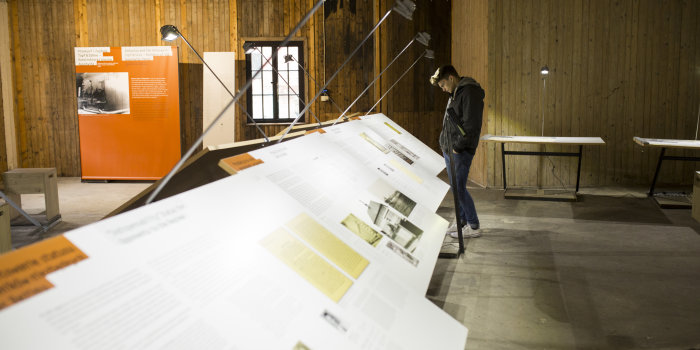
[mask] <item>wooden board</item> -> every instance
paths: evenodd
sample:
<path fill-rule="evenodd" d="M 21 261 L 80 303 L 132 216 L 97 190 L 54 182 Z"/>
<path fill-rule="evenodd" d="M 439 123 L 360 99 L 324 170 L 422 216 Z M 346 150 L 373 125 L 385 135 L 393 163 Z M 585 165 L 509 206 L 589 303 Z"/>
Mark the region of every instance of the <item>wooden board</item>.
<path fill-rule="evenodd" d="M 204 59 L 221 81 L 221 83 L 205 66 L 203 74 L 203 130 L 207 128 L 232 99 L 229 93 L 221 84 L 222 81 L 232 94 L 235 90 L 235 52 L 204 52 Z M 204 138 L 202 148 L 209 146 L 235 142 L 235 113 L 238 106 L 234 105 L 227 109 L 223 116 Z"/>

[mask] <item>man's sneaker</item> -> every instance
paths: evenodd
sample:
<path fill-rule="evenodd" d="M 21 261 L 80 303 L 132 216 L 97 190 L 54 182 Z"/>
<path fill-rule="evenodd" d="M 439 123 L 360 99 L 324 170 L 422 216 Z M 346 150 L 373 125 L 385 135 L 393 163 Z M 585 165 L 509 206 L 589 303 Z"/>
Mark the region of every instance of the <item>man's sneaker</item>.
<path fill-rule="evenodd" d="M 472 228 L 468 225 L 464 225 L 462 228 L 462 232 L 463 238 L 477 238 L 481 236 L 480 229 L 474 229 Z M 448 229 L 448 234 L 453 238 L 458 238 L 458 233 L 455 227 L 455 231 L 449 231 Z"/>
<path fill-rule="evenodd" d="M 446 231 L 446 234 L 450 234 L 452 232 L 456 232 L 457 230 L 457 224 L 456 222 L 452 222 L 448 227 Z"/>

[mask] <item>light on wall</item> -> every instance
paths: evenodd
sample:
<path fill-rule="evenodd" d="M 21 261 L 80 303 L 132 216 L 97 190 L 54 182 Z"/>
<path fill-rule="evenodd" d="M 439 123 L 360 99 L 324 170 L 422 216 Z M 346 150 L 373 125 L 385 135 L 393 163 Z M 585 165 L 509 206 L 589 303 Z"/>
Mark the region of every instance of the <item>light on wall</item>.
<path fill-rule="evenodd" d="M 549 69 L 546 65 L 542 67 L 540 72 L 542 76 L 547 76 L 549 73 Z"/>
<path fill-rule="evenodd" d="M 162 36 L 162 40 L 165 41 L 173 41 L 177 39 L 180 35 L 180 34 L 177 28 L 173 25 L 165 25 L 161 27 L 160 31 Z"/>

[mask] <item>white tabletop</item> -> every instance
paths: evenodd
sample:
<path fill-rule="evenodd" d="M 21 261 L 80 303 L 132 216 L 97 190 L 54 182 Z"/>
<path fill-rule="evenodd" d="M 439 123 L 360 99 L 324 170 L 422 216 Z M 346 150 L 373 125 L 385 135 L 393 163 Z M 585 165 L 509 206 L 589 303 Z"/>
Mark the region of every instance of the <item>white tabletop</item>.
<path fill-rule="evenodd" d="M 602 145 L 606 143 L 599 137 L 555 137 L 533 136 L 497 136 L 488 134 L 481 137 L 481 141 L 490 142 L 515 143 L 548 144 L 559 144 L 582 145 Z"/>
<path fill-rule="evenodd" d="M 633 141 L 642 146 L 656 147 L 675 148 L 700 149 L 700 140 L 690 140 L 668 139 L 642 138 L 640 137 L 634 137 Z"/>

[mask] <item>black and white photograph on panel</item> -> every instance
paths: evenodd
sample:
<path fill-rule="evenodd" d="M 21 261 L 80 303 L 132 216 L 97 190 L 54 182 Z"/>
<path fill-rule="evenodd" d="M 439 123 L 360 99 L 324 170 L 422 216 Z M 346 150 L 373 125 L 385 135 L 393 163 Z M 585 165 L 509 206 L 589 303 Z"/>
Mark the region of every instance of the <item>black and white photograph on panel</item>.
<path fill-rule="evenodd" d="M 356 216 L 354 214 L 350 213 L 346 218 L 341 221 L 341 224 L 369 244 L 375 247 L 378 245 L 383 236 L 369 225 L 360 219 Z"/>
<path fill-rule="evenodd" d="M 385 203 L 406 217 L 409 217 L 411 213 L 416 206 L 416 202 L 401 192 L 395 189 L 385 181 L 379 179 L 373 183 L 368 190 L 369 192 L 378 197 L 383 199 Z"/>
<path fill-rule="evenodd" d="M 416 248 L 419 240 L 424 231 L 387 205 L 371 200 L 367 206 L 367 214 L 370 220 L 375 226 L 379 227 L 380 231 L 400 245 L 409 252 L 413 252 Z"/>
<path fill-rule="evenodd" d="M 405 156 L 411 160 L 409 161 L 407 160 L 408 163 L 411 164 L 415 161 L 419 160 L 421 158 L 405 146 L 394 139 L 389 140 L 389 146 L 396 149 L 401 152 L 401 153 L 407 155 Z"/>
<path fill-rule="evenodd" d="M 388 240 L 386 246 L 389 249 L 395 253 L 415 267 L 419 265 L 419 260 L 409 253 L 392 240 Z"/>
<path fill-rule="evenodd" d="M 127 72 L 108 72 L 106 73 L 76 73 L 76 89 L 79 115 L 94 114 L 130 114 L 129 89 L 129 80 Z"/>

